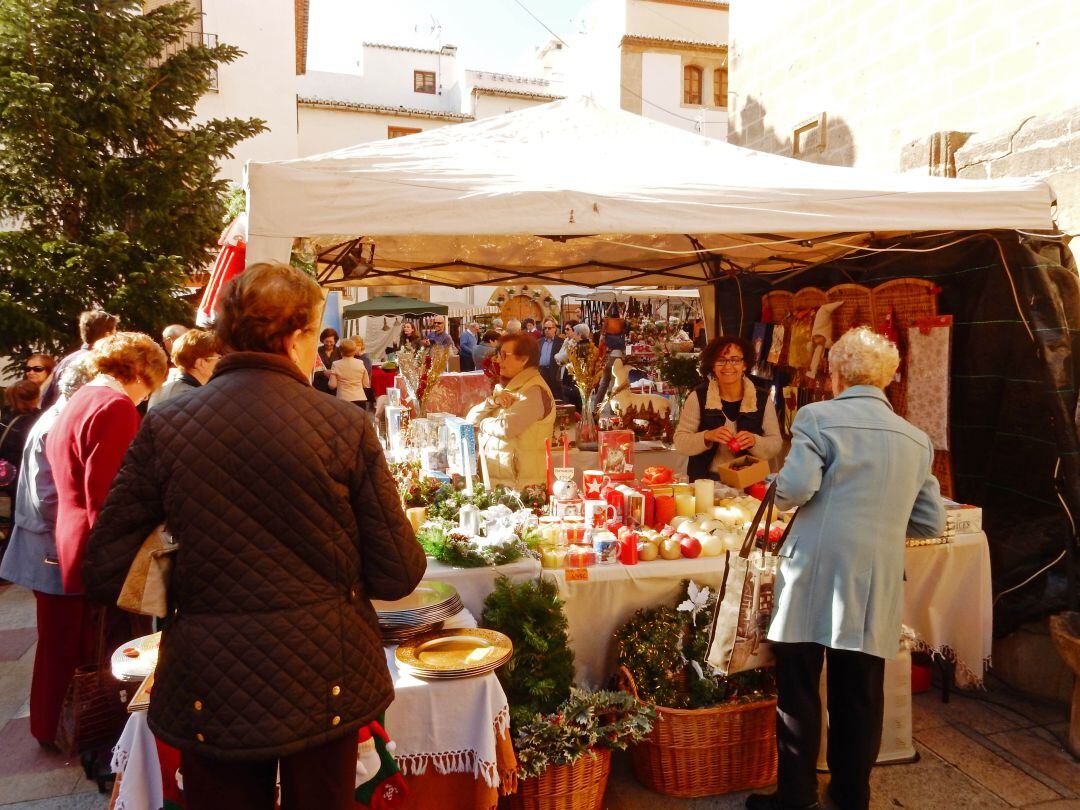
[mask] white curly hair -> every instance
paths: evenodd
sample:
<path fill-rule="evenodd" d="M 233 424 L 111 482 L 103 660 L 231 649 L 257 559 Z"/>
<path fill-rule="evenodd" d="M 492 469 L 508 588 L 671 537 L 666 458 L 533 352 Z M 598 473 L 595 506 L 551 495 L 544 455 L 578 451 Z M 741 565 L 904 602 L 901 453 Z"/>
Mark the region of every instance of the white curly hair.
<path fill-rule="evenodd" d="M 884 388 L 891 382 L 899 365 L 899 353 L 897 347 L 887 338 L 875 332 L 867 326 L 859 326 L 848 331 L 836 341 L 829 351 L 829 365 L 848 386 L 869 385 Z"/>

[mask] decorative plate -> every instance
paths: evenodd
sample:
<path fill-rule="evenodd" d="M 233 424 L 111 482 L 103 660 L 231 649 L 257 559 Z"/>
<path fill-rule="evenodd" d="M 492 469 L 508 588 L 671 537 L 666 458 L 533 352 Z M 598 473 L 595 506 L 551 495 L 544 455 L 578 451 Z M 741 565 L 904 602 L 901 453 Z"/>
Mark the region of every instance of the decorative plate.
<path fill-rule="evenodd" d="M 398 647 L 396 654 L 397 662 L 413 674 L 431 673 L 435 675 L 454 676 L 466 676 L 478 670 L 490 670 L 509 660 L 513 652 L 512 643 L 508 637 L 496 631 L 480 628 L 460 628 L 443 630 L 413 639 Z"/>
<path fill-rule="evenodd" d="M 378 614 L 408 614 L 418 611 L 430 610 L 455 597 L 458 593 L 453 586 L 446 583 L 434 581 L 421 581 L 414 591 L 403 599 L 392 601 L 372 600 L 372 604 Z"/>

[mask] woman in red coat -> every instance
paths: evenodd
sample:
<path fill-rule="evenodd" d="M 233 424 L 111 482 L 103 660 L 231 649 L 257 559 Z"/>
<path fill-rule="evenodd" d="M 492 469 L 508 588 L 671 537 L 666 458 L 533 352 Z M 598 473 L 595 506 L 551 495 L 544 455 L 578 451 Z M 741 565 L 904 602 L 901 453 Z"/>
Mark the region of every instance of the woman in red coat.
<path fill-rule="evenodd" d="M 96 520 L 126 450 L 138 430 L 140 417 L 135 407 L 164 382 L 168 366 L 164 351 L 148 336 L 140 333 L 120 332 L 97 343 L 93 351 L 97 376 L 74 394 L 61 411 L 46 440 L 46 454 L 52 469 L 57 495 L 56 547 L 64 595 L 48 595 L 38 611 L 39 657 L 43 656 L 41 692 L 44 698 L 40 707 L 49 720 L 41 726 L 55 730 L 64 695 L 76 667 L 92 658 L 97 640 L 96 624 L 84 608 L 82 563 L 90 530 Z M 38 741 L 47 745 L 54 741 L 48 735 Z"/>

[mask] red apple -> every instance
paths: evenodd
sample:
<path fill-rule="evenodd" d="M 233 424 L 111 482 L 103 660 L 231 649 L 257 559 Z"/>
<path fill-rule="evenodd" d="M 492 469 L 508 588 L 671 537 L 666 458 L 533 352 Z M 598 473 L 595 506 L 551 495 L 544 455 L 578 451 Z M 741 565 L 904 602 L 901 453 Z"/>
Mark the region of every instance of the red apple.
<path fill-rule="evenodd" d="M 697 538 L 684 535 L 680 543 L 681 552 L 683 557 L 690 558 L 695 558 L 699 556 L 702 550 L 701 543 Z"/>

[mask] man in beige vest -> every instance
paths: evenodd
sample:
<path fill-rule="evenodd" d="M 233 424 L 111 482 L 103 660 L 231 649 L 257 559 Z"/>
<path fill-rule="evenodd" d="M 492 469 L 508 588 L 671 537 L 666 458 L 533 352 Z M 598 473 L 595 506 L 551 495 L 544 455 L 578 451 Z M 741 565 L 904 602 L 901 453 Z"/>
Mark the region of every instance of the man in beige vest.
<path fill-rule="evenodd" d="M 519 491 L 529 485 L 546 484 L 545 440 L 552 437 L 555 414 L 554 399 L 538 368 L 540 350 L 537 342 L 524 333 L 506 334 L 500 339 L 498 360 L 502 382 L 486 400 L 473 407 L 467 418 L 476 428 L 479 451 L 485 459 L 491 486 L 501 484 Z"/>

